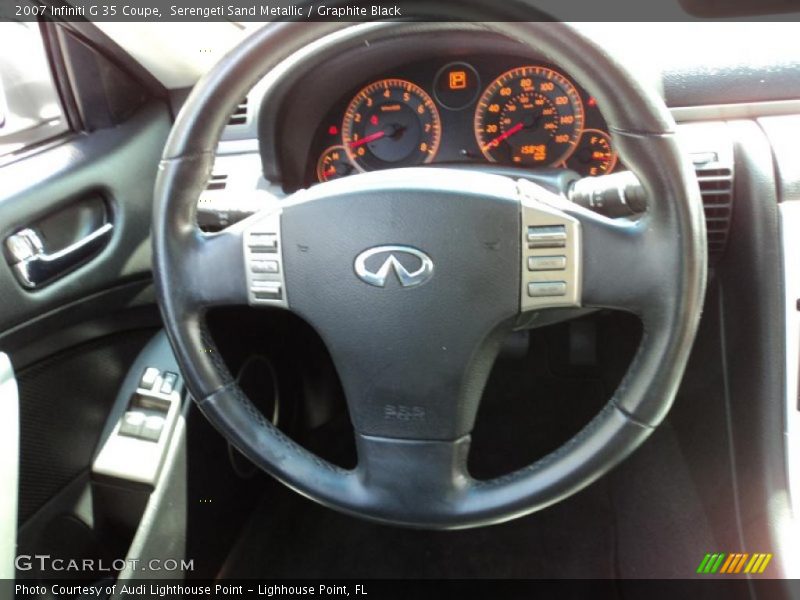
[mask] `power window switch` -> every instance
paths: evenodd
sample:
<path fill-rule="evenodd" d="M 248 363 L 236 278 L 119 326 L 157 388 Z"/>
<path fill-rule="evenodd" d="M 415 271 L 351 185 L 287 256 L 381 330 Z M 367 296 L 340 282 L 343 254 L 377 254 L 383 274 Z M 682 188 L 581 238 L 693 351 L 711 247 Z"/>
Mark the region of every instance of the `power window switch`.
<path fill-rule="evenodd" d="M 177 382 L 178 377 L 176 373 L 170 372 L 165 372 L 162 377 L 162 381 L 160 389 L 160 393 L 167 395 L 171 394 L 174 390 Z"/>
<path fill-rule="evenodd" d="M 145 369 L 138 386 L 142 389 L 151 390 L 155 384 L 160 374 L 159 369 L 153 367 L 149 367 Z"/>
<path fill-rule="evenodd" d="M 118 432 L 121 435 L 139 438 L 146 419 L 146 415 L 144 413 L 137 411 L 127 411 L 122 418 Z"/>
<path fill-rule="evenodd" d="M 149 441 L 158 442 L 165 423 L 164 417 L 160 416 L 149 416 L 145 418 L 139 434 L 140 439 Z"/>

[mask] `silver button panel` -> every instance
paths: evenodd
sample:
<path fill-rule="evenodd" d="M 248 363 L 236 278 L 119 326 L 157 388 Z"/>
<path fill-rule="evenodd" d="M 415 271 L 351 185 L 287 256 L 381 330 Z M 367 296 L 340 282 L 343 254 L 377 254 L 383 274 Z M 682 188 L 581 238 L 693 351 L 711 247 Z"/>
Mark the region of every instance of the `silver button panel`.
<path fill-rule="evenodd" d="M 557 207 L 563 202 L 560 197 L 530 182 L 518 181 L 522 214 L 521 240 L 522 252 L 521 311 L 527 311 L 555 307 L 580 307 L 581 265 L 580 222 Z"/>
<path fill-rule="evenodd" d="M 247 275 L 248 296 L 250 305 L 270 305 L 288 308 L 283 269 L 280 227 L 281 210 L 277 208 L 275 211 L 264 215 L 246 230 L 244 237 L 244 250 Z"/>

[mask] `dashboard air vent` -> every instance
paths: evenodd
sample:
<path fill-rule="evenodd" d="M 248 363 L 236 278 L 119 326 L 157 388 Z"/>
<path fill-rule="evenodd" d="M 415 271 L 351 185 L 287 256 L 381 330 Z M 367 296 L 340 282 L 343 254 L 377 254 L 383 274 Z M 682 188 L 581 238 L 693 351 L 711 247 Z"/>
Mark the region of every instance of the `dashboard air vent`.
<path fill-rule="evenodd" d="M 228 125 L 244 125 L 247 120 L 248 104 L 248 100 L 246 96 L 243 101 L 239 104 L 231 116 L 228 122 Z"/>
<path fill-rule="evenodd" d="M 734 159 L 733 140 L 727 123 L 720 121 L 682 124 L 678 126 L 678 138 L 682 146 L 692 161 L 701 193 L 706 221 L 709 261 L 711 266 L 720 259 L 727 248 L 730 236 L 734 197 Z"/>
<path fill-rule="evenodd" d="M 724 253 L 730 232 L 733 198 L 733 168 L 726 166 L 721 166 L 715 158 L 710 161 L 702 155 L 692 155 L 693 161 L 701 193 L 705 213 L 709 256 L 712 262 L 717 259 Z"/>
<path fill-rule="evenodd" d="M 212 173 L 212 174 L 206 188 L 207 191 L 223 190 L 226 188 L 228 176 L 227 174 L 216 173 Z"/>

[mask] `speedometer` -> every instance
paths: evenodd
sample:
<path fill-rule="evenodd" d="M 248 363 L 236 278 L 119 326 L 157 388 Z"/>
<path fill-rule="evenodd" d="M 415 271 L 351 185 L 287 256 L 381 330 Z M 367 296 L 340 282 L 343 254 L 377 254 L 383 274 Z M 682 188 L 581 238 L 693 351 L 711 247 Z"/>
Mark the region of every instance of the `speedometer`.
<path fill-rule="evenodd" d="M 430 96 L 417 85 L 401 79 L 384 79 L 370 84 L 357 93 L 346 110 L 342 130 L 343 141 L 349 158 L 361 170 L 366 171 L 383 168 L 415 165 L 430 162 L 436 156 L 441 136 L 441 126 L 438 112 Z"/>
<path fill-rule="evenodd" d="M 549 68 L 538 66 L 523 66 L 505 72 L 489 85 L 479 100 L 474 117 L 474 125 L 477 142 L 484 156 L 492 162 L 530 166 L 554 166 L 565 160 L 576 147 L 584 126 L 584 111 L 579 92 L 565 76 Z"/>

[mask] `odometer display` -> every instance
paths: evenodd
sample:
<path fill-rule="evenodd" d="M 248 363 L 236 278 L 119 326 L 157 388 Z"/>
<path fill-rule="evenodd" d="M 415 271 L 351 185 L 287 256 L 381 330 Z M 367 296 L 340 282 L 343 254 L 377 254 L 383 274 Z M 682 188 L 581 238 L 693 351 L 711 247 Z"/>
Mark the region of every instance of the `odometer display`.
<path fill-rule="evenodd" d="M 370 84 L 357 93 L 346 110 L 342 128 L 343 141 L 349 158 L 361 170 L 367 171 L 384 168 L 415 165 L 430 162 L 435 157 L 441 138 L 441 126 L 438 112 L 430 96 L 416 84 L 400 79 L 384 79 Z"/>
<path fill-rule="evenodd" d="M 492 162 L 530 166 L 554 166 L 564 161 L 572 152 L 581 136 L 584 125 L 584 109 L 579 93 L 573 84 L 563 75 L 549 68 L 538 66 L 524 66 L 505 72 L 489 85 L 478 101 L 474 121 L 476 140 L 484 156 Z"/>

